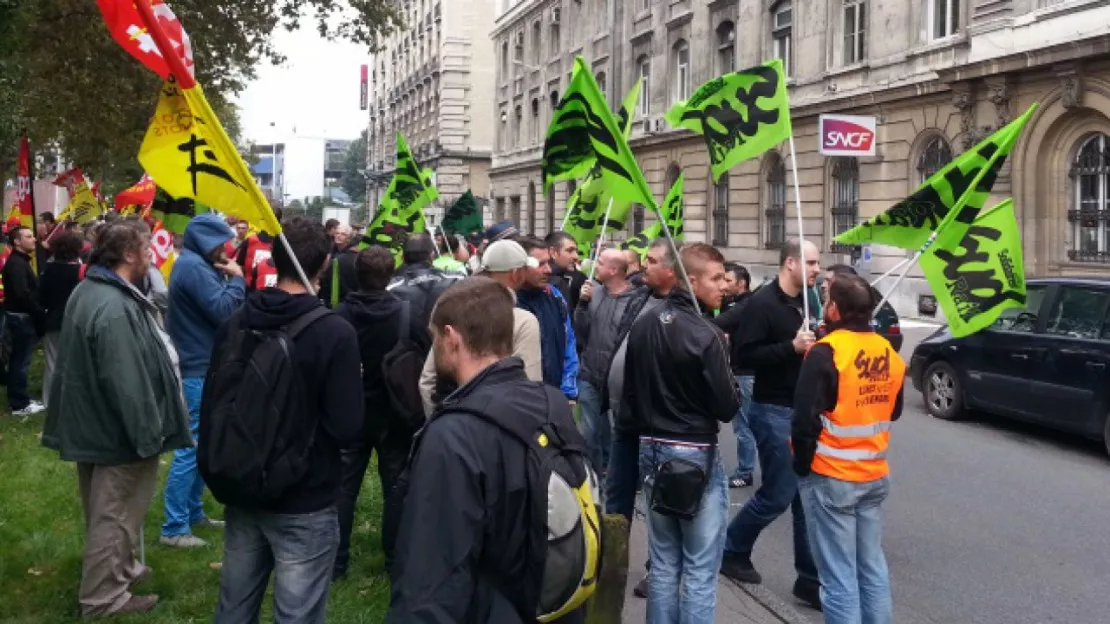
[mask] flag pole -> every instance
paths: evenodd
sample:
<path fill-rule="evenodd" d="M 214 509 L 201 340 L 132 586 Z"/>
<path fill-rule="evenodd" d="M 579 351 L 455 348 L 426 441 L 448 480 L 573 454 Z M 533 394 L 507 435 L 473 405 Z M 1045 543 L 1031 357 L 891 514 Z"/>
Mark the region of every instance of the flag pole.
<path fill-rule="evenodd" d="M 901 269 L 907 264 L 912 262 L 916 259 L 914 255 L 910 257 L 906 258 L 899 262 L 893 267 L 877 278 L 876 278 L 870 283 L 873 287 L 878 285 L 878 283 Z"/>
<path fill-rule="evenodd" d="M 904 267 L 902 272 L 880 300 L 873 311 L 872 317 L 878 314 L 884 304 L 886 304 L 890 297 L 908 274 L 912 267 L 917 264 L 923 255 L 934 243 L 937 238 L 937 232 L 935 229 L 920 249 L 915 252 L 913 256 L 879 278 L 880 280 L 891 274 L 899 268 Z"/>
<path fill-rule="evenodd" d="M 604 241 L 604 237 L 606 232 L 611 212 L 613 205 L 614 199 L 611 195 L 605 215 L 602 228 L 597 242 L 594 256 L 587 279 L 592 280 L 595 274 L 596 266 L 600 256 L 601 247 Z"/>
<path fill-rule="evenodd" d="M 804 320 L 807 331 L 811 330 L 810 323 L 809 294 L 808 278 L 805 257 L 805 243 L 802 210 L 800 195 L 800 186 L 798 180 L 795 143 L 792 131 L 789 137 L 789 146 L 791 155 L 792 177 L 798 229 L 799 251 L 799 269 L 802 275 L 802 291 Z"/>

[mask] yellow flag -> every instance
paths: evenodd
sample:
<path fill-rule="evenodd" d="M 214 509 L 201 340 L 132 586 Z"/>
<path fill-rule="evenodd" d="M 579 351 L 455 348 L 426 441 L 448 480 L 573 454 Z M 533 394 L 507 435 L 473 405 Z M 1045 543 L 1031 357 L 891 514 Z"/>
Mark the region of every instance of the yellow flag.
<path fill-rule="evenodd" d="M 103 207 L 85 181 L 81 180 L 75 185 L 73 194 L 68 205 L 57 218 L 58 221 L 72 220 L 77 223 L 83 224 L 93 220 L 103 213 Z"/>
<path fill-rule="evenodd" d="M 199 84 L 184 90 L 170 80 L 161 89 L 157 108 L 140 150 L 139 159 L 145 170 L 171 195 L 177 198 L 187 197 L 221 212 L 247 220 L 253 226 L 273 235 L 280 233 L 281 228 L 268 202 L 255 182 L 242 158 L 210 107 Z"/>

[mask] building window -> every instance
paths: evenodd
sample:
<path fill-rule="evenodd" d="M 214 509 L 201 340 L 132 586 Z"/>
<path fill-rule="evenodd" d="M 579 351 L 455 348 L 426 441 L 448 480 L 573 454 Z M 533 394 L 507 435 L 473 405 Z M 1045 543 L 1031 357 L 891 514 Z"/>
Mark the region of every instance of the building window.
<path fill-rule="evenodd" d="M 859 171 L 857 158 L 851 157 L 837 157 L 834 162 L 832 171 L 833 203 L 831 211 L 832 219 L 832 235 L 836 236 L 850 229 L 858 224 L 859 208 Z M 832 243 L 829 250 L 835 253 L 846 253 L 854 256 L 860 247 L 855 246 Z"/>
<path fill-rule="evenodd" d="M 531 105 L 532 143 L 536 145 L 539 141 L 540 129 L 541 124 L 540 121 L 539 112 L 540 106 L 538 98 L 532 98 Z"/>
<path fill-rule="evenodd" d="M 553 186 L 548 189 L 546 200 L 546 232 L 550 233 L 555 231 L 555 191 Z"/>
<path fill-rule="evenodd" d="M 782 59 L 786 76 L 792 75 L 792 4 L 788 1 L 784 1 L 775 6 L 772 11 L 772 23 L 773 57 Z"/>
<path fill-rule="evenodd" d="M 1110 263 L 1110 137 L 1102 133 L 1091 136 L 1082 142 L 1069 169 L 1069 174 L 1074 186 L 1073 208 L 1067 212 L 1071 233 L 1071 242 L 1068 254 L 1070 261 Z"/>
<path fill-rule="evenodd" d="M 930 10 L 931 35 L 933 39 L 939 39 L 951 36 L 957 33 L 960 27 L 960 0 L 929 0 Z"/>
<path fill-rule="evenodd" d="M 637 62 L 639 69 L 639 76 L 642 83 L 639 101 L 639 112 L 641 117 L 647 117 L 651 111 L 651 64 L 650 57 L 644 55 L 639 58 Z"/>
<path fill-rule="evenodd" d="M 715 201 L 712 215 L 713 219 L 713 245 L 723 247 L 728 246 L 729 204 L 729 175 L 726 171 L 715 185 Z"/>
<path fill-rule="evenodd" d="M 503 221 L 505 218 L 505 198 L 496 198 L 496 205 L 494 217 L 494 221 L 495 223 Z"/>
<path fill-rule="evenodd" d="M 843 64 L 861 63 L 866 57 L 866 0 L 844 0 L 843 15 L 844 49 Z"/>
<path fill-rule="evenodd" d="M 645 227 L 645 209 L 643 205 L 636 203 L 633 209 L 632 228 L 632 235 L 637 235 L 643 232 Z"/>
<path fill-rule="evenodd" d="M 640 10 L 646 10 L 650 8 L 652 0 L 639 0 L 639 4 Z"/>
<path fill-rule="evenodd" d="M 527 208 L 527 213 L 528 227 L 530 232 L 533 236 L 537 235 L 536 210 L 535 183 L 530 181 L 528 185 Z"/>
<path fill-rule="evenodd" d="M 595 78 L 596 82 L 603 97 L 607 99 L 607 77 L 605 72 L 599 72 Z"/>
<path fill-rule="evenodd" d="M 918 161 L 917 168 L 919 175 L 919 183 L 923 183 L 939 171 L 952 160 L 952 156 L 951 149 L 947 141 L 942 137 L 938 136 L 930 140 L 920 155 Z"/>
<path fill-rule="evenodd" d="M 517 105 L 514 110 L 515 132 L 513 147 L 519 148 L 523 142 L 523 117 L 522 106 Z"/>
<path fill-rule="evenodd" d="M 506 82 L 510 77 L 509 68 L 510 59 L 509 52 L 509 45 L 507 41 L 502 43 L 501 58 L 501 81 Z"/>
<path fill-rule="evenodd" d="M 690 92 L 690 64 L 689 45 L 683 40 L 681 40 L 674 45 L 675 78 L 674 89 L 674 97 L 675 101 L 682 101 L 688 99 Z"/>
<path fill-rule="evenodd" d="M 727 21 L 720 24 L 717 29 L 718 61 L 718 74 L 721 75 L 735 71 L 735 28 L 733 22 Z"/>
<path fill-rule="evenodd" d="M 499 148 L 503 151 L 507 150 L 508 140 L 508 116 L 506 111 L 503 108 L 500 114 L 500 125 L 498 139 Z"/>
<path fill-rule="evenodd" d="M 561 44 L 560 39 L 560 27 L 558 23 L 552 23 L 549 29 L 550 36 L 549 39 L 549 56 L 553 58 L 558 56 L 559 54 Z"/>
<path fill-rule="evenodd" d="M 518 229 L 522 229 L 521 214 L 521 200 L 520 196 L 513 196 L 510 201 L 511 210 L 509 218 Z"/>
<path fill-rule="evenodd" d="M 783 160 L 776 155 L 772 155 L 773 160 L 767 175 L 767 207 L 765 211 L 766 225 L 765 248 L 770 249 L 780 249 L 785 242 L 786 234 L 786 169 Z"/>
<path fill-rule="evenodd" d="M 532 63 L 535 65 L 539 65 L 542 61 L 541 57 L 542 51 L 542 46 L 541 35 L 542 29 L 540 21 L 533 22 L 532 31 L 532 39 L 531 43 L 532 55 Z"/>

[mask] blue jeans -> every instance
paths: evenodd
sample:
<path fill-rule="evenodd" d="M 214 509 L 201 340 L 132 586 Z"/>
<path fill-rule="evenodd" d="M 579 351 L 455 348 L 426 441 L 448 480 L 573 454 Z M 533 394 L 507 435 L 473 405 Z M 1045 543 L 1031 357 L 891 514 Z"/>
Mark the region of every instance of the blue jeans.
<path fill-rule="evenodd" d="M 800 479 L 801 497 L 805 507 L 809 537 L 820 573 L 822 589 L 821 596 L 824 620 L 828 624 L 889 624 L 893 622 L 893 610 L 887 563 L 882 548 L 882 522 L 881 505 L 889 493 L 890 483 L 887 477 L 865 483 L 852 483 L 815 474 Z"/>
<path fill-rule="evenodd" d="M 635 506 L 636 493 L 639 488 L 639 455 L 640 445 L 638 433 L 626 432 L 614 429 L 612 439 L 609 463 L 604 489 L 606 513 L 624 515 L 631 523 Z"/>
<path fill-rule="evenodd" d="M 732 478 L 740 478 L 750 482 L 753 478 L 757 453 L 755 440 L 748 422 L 754 380 L 754 376 L 737 376 L 737 384 L 740 392 L 741 404 L 740 410 L 732 422 L 732 426 L 737 438 L 737 448 L 738 466 Z"/>
<path fill-rule="evenodd" d="M 13 412 L 27 408 L 31 402 L 28 390 L 28 370 L 34 348 L 38 338 L 33 321 L 27 315 L 19 314 L 6 314 L 6 325 L 11 337 L 11 352 L 8 367 L 7 382 L 6 386 L 9 405 Z"/>
<path fill-rule="evenodd" d="M 794 563 L 800 578 L 815 582 L 818 578 L 807 539 L 805 517 L 798 491 L 798 479 L 793 470 L 793 459 L 790 444 L 792 408 L 752 402 L 749 414 L 749 423 L 756 441 L 762 474 L 760 487 L 731 522 L 727 531 L 726 553 L 750 558 L 757 539 L 761 532 L 790 507 L 793 516 Z"/>
<path fill-rule="evenodd" d="M 205 485 L 197 468 L 196 446 L 175 450 L 173 461 L 168 472 L 164 496 L 164 510 L 165 520 L 162 526 L 162 536 L 171 537 L 190 533 L 192 525 L 203 521 L 205 517 L 202 501 L 202 497 Z M 198 435 L 199 413 L 204 383 L 204 377 L 188 377 L 183 379 L 184 396 L 189 413 L 191 432 L 195 443 L 199 445 Z"/>
<path fill-rule="evenodd" d="M 647 624 L 712 624 L 715 620 L 717 577 L 722 557 L 729 502 L 727 483 L 719 454 L 715 453 L 708 482 L 698 514 L 690 521 L 660 514 L 650 510 L 651 493 L 657 465 L 671 459 L 682 459 L 706 466 L 710 449 L 641 440 L 639 465 L 643 480 L 644 496 L 648 504 L 649 558 L 651 571 L 648 586 Z"/>
<path fill-rule="evenodd" d="M 273 614 L 275 623 L 325 623 L 328 593 L 339 536 L 337 513 L 334 507 L 311 513 L 299 514 L 280 514 L 227 506 L 223 564 L 220 576 L 219 600 L 214 620 L 215 624 L 238 624 L 258 622 L 261 605 L 272 571 L 274 575 Z"/>
<path fill-rule="evenodd" d="M 602 408 L 602 398 L 599 389 L 587 381 L 579 380 L 579 388 L 578 402 L 581 412 L 581 420 L 579 424 L 579 429 L 587 444 L 588 450 L 596 471 L 601 474 L 606 472 L 608 464 L 611 439 L 611 427 L 607 413 Z"/>

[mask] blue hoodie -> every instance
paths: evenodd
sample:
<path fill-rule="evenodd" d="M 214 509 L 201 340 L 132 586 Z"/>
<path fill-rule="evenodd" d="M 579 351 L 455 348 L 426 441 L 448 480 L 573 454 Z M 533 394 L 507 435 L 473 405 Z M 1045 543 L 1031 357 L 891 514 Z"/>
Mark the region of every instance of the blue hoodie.
<path fill-rule="evenodd" d="M 232 231 L 219 216 L 209 213 L 196 216 L 188 225 L 185 232 L 183 250 L 173 266 L 170 283 L 167 329 L 180 356 L 181 373 L 183 377 L 202 377 L 206 375 L 217 330 L 244 302 L 247 283 L 240 277 L 226 279 L 208 259 L 211 253 L 232 238 Z"/>

